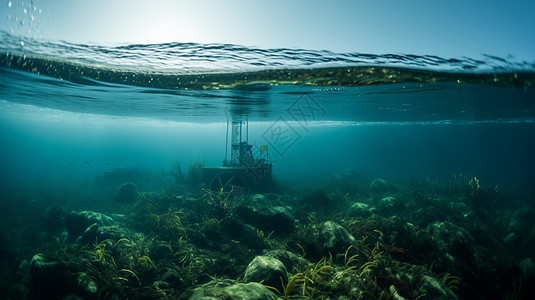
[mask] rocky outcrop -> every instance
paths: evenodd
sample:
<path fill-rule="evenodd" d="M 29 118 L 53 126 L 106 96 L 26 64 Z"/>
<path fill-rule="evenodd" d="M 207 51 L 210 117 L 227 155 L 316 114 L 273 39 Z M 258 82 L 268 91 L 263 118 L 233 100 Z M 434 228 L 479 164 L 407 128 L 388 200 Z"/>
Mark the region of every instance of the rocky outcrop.
<path fill-rule="evenodd" d="M 60 299 L 67 293 L 68 285 L 68 279 L 65 274 L 66 269 L 65 266 L 58 262 L 48 260 L 41 254 L 35 254 L 32 259 L 29 266 L 31 282 L 31 291 L 32 299 Z"/>
<path fill-rule="evenodd" d="M 267 256 L 257 256 L 251 262 L 248 266 L 245 272 L 244 279 L 245 282 L 261 282 L 267 285 L 279 288 L 281 285 L 281 280 L 287 283 L 288 277 L 287 270 L 283 263 L 279 260 L 275 258 Z"/>
<path fill-rule="evenodd" d="M 67 215 L 66 220 L 66 225 L 68 233 L 71 238 L 75 238 L 81 235 L 85 232 L 88 227 L 96 223 L 100 226 L 109 226 L 113 225 L 113 219 L 110 217 L 100 213 L 91 211 L 85 211 L 77 212 L 73 211 Z"/>
<path fill-rule="evenodd" d="M 257 282 L 243 283 L 236 283 L 230 280 L 215 280 L 199 287 L 189 299 L 194 300 L 241 300 L 245 299 L 252 300 L 276 300 L 277 298 L 270 290 L 263 285 Z"/>
<path fill-rule="evenodd" d="M 338 254 L 343 253 L 352 245 L 356 246 L 358 242 L 344 227 L 332 221 L 327 221 L 317 225 L 311 225 L 302 233 L 303 239 L 301 242 L 307 253 L 315 258 L 319 259 L 330 255 L 335 256 Z"/>
<path fill-rule="evenodd" d="M 278 233 L 283 232 L 292 232 L 295 228 L 295 219 L 291 207 L 287 206 L 281 206 L 273 205 L 273 202 L 262 195 L 255 195 L 250 202 L 242 204 L 237 211 L 240 218 L 245 222 L 261 229 L 267 232 L 274 231 Z"/>
<path fill-rule="evenodd" d="M 120 186 L 120 187 L 118 191 L 115 195 L 115 201 L 122 204 L 127 204 L 135 202 L 137 199 L 137 193 L 136 186 L 132 183 L 125 183 Z"/>
<path fill-rule="evenodd" d="M 374 195 L 380 196 L 384 196 L 391 193 L 398 191 L 398 190 L 393 184 L 388 181 L 378 178 L 377 178 L 370 183 L 369 188 L 370 193 Z"/>

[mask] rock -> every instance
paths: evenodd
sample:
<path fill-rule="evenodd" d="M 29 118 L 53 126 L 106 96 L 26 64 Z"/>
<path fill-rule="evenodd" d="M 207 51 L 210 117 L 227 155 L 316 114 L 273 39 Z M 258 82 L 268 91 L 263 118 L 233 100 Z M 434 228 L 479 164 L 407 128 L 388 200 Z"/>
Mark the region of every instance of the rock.
<path fill-rule="evenodd" d="M 90 226 L 95 223 L 101 226 L 109 226 L 113 225 L 113 219 L 103 214 L 97 212 L 87 211 L 75 212 L 73 211 L 67 215 L 66 220 L 67 231 L 71 237 L 76 237 L 82 235 L 86 230 Z"/>
<path fill-rule="evenodd" d="M 342 292 L 349 297 L 345 298 L 337 298 L 340 299 L 363 299 L 362 293 L 367 289 L 366 283 L 364 279 L 353 272 L 349 271 L 349 272 L 340 271 L 335 273 L 331 281 L 334 285 L 333 288 Z"/>
<path fill-rule="evenodd" d="M 392 299 L 395 300 L 407 300 L 402 296 L 400 295 L 395 286 L 396 285 L 390 285 L 389 290 L 392 296 Z"/>
<path fill-rule="evenodd" d="M 212 281 L 196 289 L 193 295 L 188 299 L 193 300 L 240 300 L 277 300 L 277 297 L 267 288 L 261 284 L 256 282 L 246 283 L 233 283 L 229 280 L 224 281 L 221 280 L 217 281 Z"/>
<path fill-rule="evenodd" d="M 535 266 L 534 262 L 532 258 L 525 258 L 521 260 L 519 264 L 519 268 L 522 274 L 525 278 L 535 278 Z"/>
<path fill-rule="evenodd" d="M 86 298 L 82 298 L 77 295 L 71 293 L 71 294 L 68 295 L 61 299 L 62 300 L 87 300 Z M 89 299 L 91 299 L 90 297 Z"/>
<path fill-rule="evenodd" d="M 246 236 L 252 237 L 254 233 L 256 239 L 256 229 L 249 225 L 245 224 L 240 220 L 231 218 L 228 218 L 218 223 L 219 224 L 222 232 L 230 238 L 237 240 L 245 240 Z M 218 241 L 218 238 L 213 239 Z M 222 239 L 222 236 L 218 237 Z"/>
<path fill-rule="evenodd" d="M 182 281 L 181 276 L 177 270 L 175 269 L 168 269 L 164 274 L 161 279 L 162 279 L 162 281 L 167 283 L 171 286 L 177 287 L 180 285 L 182 285 Z"/>
<path fill-rule="evenodd" d="M 290 232 L 294 230 L 295 226 L 295 219 L 291 207 L 285 206 L 275 206 L 262 195 L 256 194 L 253 198 L 251 202 L 247 203 L 238 207 L 237 212 L 239 216 L 243 221 L 261 229 L 265 232 L 275 231 L 276 232 Z"/>
<path fill-rule="evenodd" d="M 135 185 L 132 183 L 123 183 L 120 187 L 118 192 L 115 195 L 115 201 L 122 204 L 126 204 L 135 202 L 137 199 L 137 191 Z"/>
<path fill-rule="evenodd" d="M 513 232 L 510 232 L 504 239 L 504 244 L 507 245 L 511 245 L 515 244 L 518 240 L 518 239 L 517 235 Z"/>
<path fill-rule="evenodd" d="M 264 195 L 260 194 L 254 194 L 252 198 L 252 201 L 257 202 L 262 202 L 267 200 L 267 199 Z"/>
<path fill-rule="evenodd" d="M 83 299 L 97 299 L 98 297 L 98 288 L 97 283 L 90 278 L 86 273 L 82 272 L 81 271 L 76 278 L 76 286 Z"/>
<path fill-rule="evenodd" d="M 35 254 L 30 263 L 31 293 L 36 299 L 60 299 L 67 294 L 68 279 L 65 274 L 66 270 L 65 266 L 57 262 L 46 260 L 42 254 Z"/>
<path fill-rule="evenodd" d="M 306 209 L 315 211 L 316 210 L 325 210 L 325 209 L 329 210 L 334 208 L 337 204 L 344 203 L 340 201 L 343 197 L 340 191 L 334 188 L 328 192 L 326 189 L 315 189 L 311 191 L 304 195 L 301 201 Z M 337 193 L 341 197 L 339 198 L 336 197 Z"/>
<path fill-rule="evenodd" d="M 394 185 L 387 181 L 379 178 L 374 180 L 370 183 L 369 189 L 370 193 L 374 194 L 375 195 L 383 195 L 395 192 L 398 190 Z"/>
<path fill-rule="evenodd" d="M 348 180 L 348 179 L 345 175 L 336 175 L 332 176 L 329 180 L 328 187 L 330 189 L 337 189 L 344 194 L 353 192 L 355 188 L 355 184 L 354 184 Z"/>
<path fill-rule="evenodd" d="M 417 297 L 420 299 L 447 300 L 451 300 L 458 299 L 456 295 L 442 282 L 432 277 L 423 275 L 423 282 L 420 288 L 419 294 L 424 296 Z"/>
<path fill-rule="evenodd" d="M 306 268 L 310 263 L 309 261 L 298 255 L 292 252 L 284 250 L 272 250 L 271 251 L 267 251 L 264 255 L 277 259 L 283 263 L 287 270 L 294 270 L 295 267 L 299 270 Z"/>
<path fill-rule="evenodd" d="M 347 168 L 341 171 L 330 178 L 328 184 L 329 189 L 332 188 L 338 188 L 345 196 L 348 192 L 352 195 L 359 193 L 361 186 L 367 184 L 366 179 L 360 173 L 355 170 Z"/>
<path fill-rule="evenodd" d="M 361 217 L 365 218 L 370 216 L 371 215 L 375 212 L 375 208 L 365 203 L 359 202 L 355 202 L 349 207 L 349 211 L 352 216 Z"/>
<path fill-rule="evenodd" d="M 357 246 L 357 241 L 345 228 L 334 222 L 329 221 L 316 225 L 312 225 L 305 228 L 303 232 L 299 234 L 304 238 L 299 242 L 305 249 L 306 253 L 316 259 L 320 259 L 324 257 L 329 257 L 330 254 L 334 257 L 341 253 L 343 254 L 351 245 Z"/>
<path fill-rule="evenodd" d="M 108 239 L 114 240 L 118 240 L 124 235 L 119 231 L 119 228 L 115 226 L 101 226 L 96 223 L 94 223 L 86 229 L 82 235 L 81 235 L 77 241 L 82 245 L 93 243 L 96 241 L 104 241 Z"/>
<path fill-rule="evenodd" d="M 281 277 L 286 283 L 288 279 L 287 271 L 283 263 L 279 260 L 275 258 L 267 256 L 257 256 L 249 264 L 245 272 L 244 279 L 245 282 L 261 282 L 264 284 L 278 288 L 280 291 L 281 285 Z"/>
<path fill-rule="evenodd" d="M 381 198 L 379 201 L 376 201 L 377 205 L 377 210 L 383 213 L 392 213 L 403 208 L 403 203 L 395 197 L 391 196 Z"/>
<path fill-rule="evenodd" d="M 251 300 L 256 299 L 260 300 L 261 299 L 277 299 L 277 297 L 267 288 L 263 285 L 259 283 L 250 283 L 246 284 L 238 283 L 225 288 L 225 292 L 230 296 L 230 299 L 247 299 Z"/>
<path fill-rule="evenodd" d="M 355 239 L 345 228 L 340 225 L 336 223 L 331 221 L 323 222 L 319 227 L 318 244 L 325 253 L 331 252 L 333 255 L 337 253 L 344 253 L 350 245 L 356 245 L 357 241 Z"/>
<path fill-rule="evenodd" d="M 326 191 L 326 196 L 327 202 L 323 205 L 319 207 L 322 207 L 328 209 L 332 209 L 337 207 L 338 206 L 345 205 L 347 200 L 350 199 L 350 195 L 347 193 L 344 194 L 341 190 L 335 187 L 329 187 Z"/>
<path fill-rule="evenodd" d="M 83 245 L 85 245 L 94 242 L 98 240 L 99 232 L 100 230 L 101 232 L 101 226 L 100 226 L 96 223 L 94 223 L 86 229 L 82 235 L 79 239 L 79 243 Z M 100 239 L 102 241 L 106 239 Z"/>
<path fill-rule="evenodd" d="M 438 247 L 439 253 L 443 254 L 439 258 L 439 262 L 443 264 L 443 267 L 447 267 L 451 270 L 452 268 L 457 270 L 469 268 L 471 267 L 474 261 L 475 247 L 474 239 L 467 230 L 452 223 L 447 221 L 442 222 L 436 222 L 429 225 L 427 230 L 432 237 Z"/>
<path fill-rule="evenodd" d="M 513 213 L 509 222 L 507 229 L 507 233 L 513 233 L 522 240 L 524 238 L 529 236 L 531 232 L 531 228 L 535 225 L 535 210 L 528 208 L 524 207 L 517 210 Z"/>

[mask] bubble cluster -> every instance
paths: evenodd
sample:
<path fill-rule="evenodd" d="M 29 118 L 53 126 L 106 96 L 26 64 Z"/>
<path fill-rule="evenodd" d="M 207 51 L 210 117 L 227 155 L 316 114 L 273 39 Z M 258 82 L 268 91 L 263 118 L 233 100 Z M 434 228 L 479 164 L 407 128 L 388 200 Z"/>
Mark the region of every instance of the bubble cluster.
<path fill-rule="evenodd" d="M 10 24 L 9 32 L 14 35 L 18 35 L 22 37 L 28 37 L 34 39 L 39 38 L 38 34 L 42 29 L 42 22 L 40 16 L 42 12 L 42 9 L 32 1 L 27 2 L 23 1 L 8 1 L 7 4 L 8 11 L 7 18 Z"/>

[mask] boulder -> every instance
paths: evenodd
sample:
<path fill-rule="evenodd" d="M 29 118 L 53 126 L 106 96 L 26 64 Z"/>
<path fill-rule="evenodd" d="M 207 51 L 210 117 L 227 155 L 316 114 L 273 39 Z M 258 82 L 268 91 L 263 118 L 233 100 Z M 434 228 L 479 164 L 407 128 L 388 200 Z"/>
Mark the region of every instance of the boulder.
<path fill-rule="evenodd" d="M 333 254 L 338 253 L 344 253 L 350 245 L 356 245 L 357 241 L 345 228 L 338 224 L 334 222 L 330 221 L 326 221 L 319 226 L 317 244 L 324 253 L 328 253 L 329 252 Z"/>
<path fill-rule="evenodd" d="M 391 183 L 385 180 L 378 178 L 377 178 L 370 183 L 369 189 L 370 193 L 371 193 L 375 195 L 384 195 L 392 193 L 397 191 L 398 189 Z"/>
<path fill-rule="evenodd" d="M 269 286 L 275 287 L 279 289 L 281 288 L 281 278 L 287 283 L 288 277 L 287 270 L 283 263 L 279 260 L 275 258 L 268 256 L 257 256 L 249 264 L 245 272 L 244 279 L 245 282 L 261 282 Z"/>
<path fill-rule="evenodd" d="M 277 300 L 277 297 L 267 288 L 263 285 L 257 282 L 245 283 L 234 283 L 229 280 L 215 280 L 217 281 L 212 281 L 196 289 L 193 295 L 188 299 L 193 300 L 242 300 L 246 299 L 251 300 Z"/>
<path fill-rule="evenodd" d="M 94 223 L 86 229 L 82 235 L 76 240 L 82 245 L 93 243 L 96 241 L 104 241 L 108 239 L 114 240 L 118 240 L 125 235 L 121 231 L 120 233 L 119 227 L 115 226 L 101 226 L 96 223 Z"/>
<path fill-rule="evenodd" d="M 509 245 L 510 246 L 516 244 L 518 240 L 518 238 L 515 232 L 511 232 L 505 237 L 503 241 L 505 245 Z"/>
<path fill-rule="evenodd" d="M 349 212 L 352 216 L 365 218 L 370 216 L 375 212 L 375 208 L 365 203 L 359 202 L 354 202 L 349 208 Z"/>
<path fill-rule="evenodd" d="M 301 245 L 303 245 L 307 253 L 308 253 L 313 257 L 319 259 L 331 255 L 335 258 L 337 254 L 343 253 L 352 245 L 357 246 L 357 241 L 343 226 L 331 221 L 327 221 L 318 225 L 312 225 L 305 229 L 307 231 L 302 233 L 304 240 L 300 241 Z"/>
<path fill-rule="evenodd" d="M 286 270 L 294 270 L 294 268 L 300 270 L 306 268 L 311 263 L 303 257 L 292 252 L 285 250 L 279 249 L 277 250 L 271 250 L 264 253 L 264 255 L 277 259 L 286 267 Z"/>
<path fill-rule="evenodd" d="M 451 270 L 455 270 L 460 271 L 473 266 L 475 255 L 475 246 L 474 239 L 467 230 L 457 225 L 447 221 L 442 222 L 437 222 L 430 224 L 427 228 L 428 233 L 431 235 L 436 244 L 441 255 L 438 258 L 438 262 L 442 264 L 442 267 L 446 267 Z"/>
<path fill-rule="evenodd" d="M 389 196 L 385 197 L 382 197 L 380 200 L 376 201 L 377 210 L 382 213 L 388 214 L 390 213 L 394 213 L 394 212 L 403 208 L 403 203 L 397 198 L 393 196 Z"/>
<path fill-rule="evenodd" d="M 278 233 L 283 232 L 290 232 L 294 230 L 295 226 L 295 219 L 291 207 L 287 206 L 274 206 L 272 202 L 263 195 L 256 194 L 249 203 L 245 203 L 237 209 L 238 216 L 245 222 L 261 229 L 266 232 L 274 231 Z"/>
<path fill-rule="evenodd" d="M 98 288 L 97 284 L 90 276 L 83 272 L 80 272 L 76 278 L 76 287 L 80 295 L 83 296 L 83 299 L 97 299 L 98 297 Z"/>
<path fill-rule="evenodd" d="M 77 212 L 73 211 L 66 216 L 66 222 L 67 230 L 70 236 L 74 238 L 81 235 L 85 232 L 88 227 L 95 223 L 101 226 L 109 226 L 113 225 L 113 219 L 110 217 L 100 213 L 96 212 L 89 211 L 85 211 Z"/>
<path fill-rule="evenodd" d="M 532 258 L 528 257 L 523 259 L 519 262 L 519 268 L 524 278 L 528 278 L 532 279 L 535 278 L 535 264 Z"/>
<path fill-rule="evenodd" d="M 115 195 L 115 201 L 122 204 L 126 204 L 135 202 L 137 199 L 137 191 L 135 185 L 132 183 L 123 183 L 120 187 L 118 191 Z"/>
<path fill-rule="evenodd" d="M 35 254 L 30 263 L 31 292 L 32 298 L 41 299 L 60 299 L 67 293 L 68 287 L 68 279 L 66 275 L 66 267 L 58 262 L 48 260 L 41 254 Z"/>
<path fill-rule="evenodd" d="M 521 240 L 529 237 L 531 230 L 535 224 L 535 210 L 528 208 L 525 207 L 518 209 L 512 214 L 511 218 L 507 227 L 507 232 L 506 237 L 512 234 L 519 239 L 509 239 L 509 244 L 514 244 L 517 240 Z"/>

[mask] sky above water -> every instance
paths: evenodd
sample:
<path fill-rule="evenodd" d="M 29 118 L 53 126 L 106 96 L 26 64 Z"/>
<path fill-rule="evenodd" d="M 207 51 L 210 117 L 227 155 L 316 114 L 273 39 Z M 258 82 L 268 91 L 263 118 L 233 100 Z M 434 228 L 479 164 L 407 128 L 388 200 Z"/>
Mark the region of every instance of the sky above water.
<path fill-rule="evenodd" d="M 0 29 L 10 32 L 14 35 L 80 43 L 112 44 L 180 42 L 219 43 L 228 43 L 265 48 L 298 48 L 379 54 L 392 53 L 437 55 L 448 58 L 465 56 L 478 58 L 482 53 L 507 58 L 511 55 L 516 60 L 535 61 L 535 0 L 488 1 L 477 0 L 425 1 L 416 0 L 376 1 L 285 1 L 281 0 L 261 1 L 232 0 L 224 1 L 135 1 L 103 0 L 82 1 L 74 0 L 34 1 L 0 0 Z"/>

